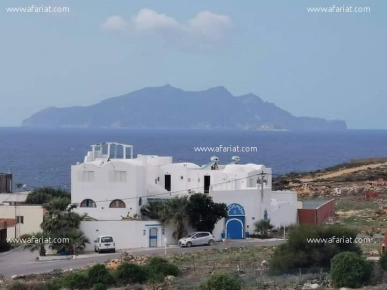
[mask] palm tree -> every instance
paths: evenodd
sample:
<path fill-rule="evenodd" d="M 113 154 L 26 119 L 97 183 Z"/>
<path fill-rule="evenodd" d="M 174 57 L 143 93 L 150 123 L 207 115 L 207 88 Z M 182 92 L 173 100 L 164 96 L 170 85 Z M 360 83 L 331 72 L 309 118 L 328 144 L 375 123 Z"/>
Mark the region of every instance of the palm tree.
<path fill-rule="evenodd" d="M 90 243 L 90 241 L 81 230 L 77 229 L 72 229 L 65 232 L 65 238 L 61 237 L 57 237 L 63 242 L 59 243 L 56 243 L 51 245 L 51 249 L 52 248 L 58 251 L 64 251 L 70 254 L 70 255 L 74 255 L 79 253 L 83 251 L 88 243 Z"/>
<path fill-rule="evenodd" d="M 63 250 L 72 254 L 85 248 L 85 244 L 90 242 L 88 238 L 79 229 L 81 222 L 87 218 L 87 214 L 81 215 L 72 211 L 76 206 L 71 204 L 69 199 L 65 197 L 60 198 L 55 198 L 43 206 L 48 211 L 43 220 L 41 227 L 44 233 L 61 240 L 66 239 L 70 240 L 67 242 L 56 244 L 52 244 L 51 248 L 58 250 Z"/>
<path fill-rule="evenodd" d="M 158 220 L 160 212 L 163 206 L 163 201 L 152 201 L 142 207 L 141 209 L 141 213 L 143 217 L 146 217 L 152 220 Z"/>
<path fill-rule="evenodd" d="M 175 230 L 173 233 L 173 237 L 177 240 L 185 236 L 187 233 L 185 229 L 185 225 L 188 219 L 187 212 L 188 199 L 187 195 L 182 197 L 175 197 L 171 199 L 166 200 L 160 210 L 159 219 L 160 223 L 164 226 L 170 224 L 174 224 Z"/>
<path fill-rule="evenodd" d="M 48 203 L 43 206 L 48 212 L 44 217 L 41 227 L 45 232 L 52 233 L 56 235 L 61 232 L 65 232 L 72 229 L 78 229 L 80 225 L 81 221 L 85 220 L 88 214 L 80 215 L 72 211 L 76 206 L 71 204 L 67 198 L 55 198 Z"/>
<path fill-rule="evenodd" d="M 32 233 L 29 238 L 26 239 L 27 243 L 26 242 L 23 246 L 24 249 L 28 249 L 32 252 L 39 251 L 39 255 L 42 256 L 46 256 L 46 251 L 45 246 L 47 243 L 48 237 L 45 237 L 42 232 L 38 232 L 36 233 Z"/>

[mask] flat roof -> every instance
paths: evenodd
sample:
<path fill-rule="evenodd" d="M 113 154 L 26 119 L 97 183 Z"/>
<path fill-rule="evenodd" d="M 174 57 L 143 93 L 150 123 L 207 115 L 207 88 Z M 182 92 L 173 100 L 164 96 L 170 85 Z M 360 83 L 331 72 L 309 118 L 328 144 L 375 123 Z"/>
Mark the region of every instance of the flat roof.
<path fill-rule="evenodd" d="M 302 201 L 303 205 L 302 209 L 316 209 L 322 205 L 330 201 L 331 200 L 324 199 L 326 200 L 322 200 L 318 199 L 320 200 L 304 200 Z"/>
<path fill-rule="evenodd" d="M 25 202 L 29 193 L 30 192 L 15 192 L 13 193 L 0 193 L 0 203 L 7 202 Z"/>

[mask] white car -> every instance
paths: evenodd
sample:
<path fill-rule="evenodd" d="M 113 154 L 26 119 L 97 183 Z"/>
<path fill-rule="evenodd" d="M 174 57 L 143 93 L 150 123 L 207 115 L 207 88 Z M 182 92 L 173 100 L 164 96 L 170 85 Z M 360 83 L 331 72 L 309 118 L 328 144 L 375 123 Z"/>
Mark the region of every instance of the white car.
<path fill-rule="evenodd" d="M 112 236 L 108 235 L 103 235 L 105 236 L 99 236 L 94 242 L 94 246 L 95 252 L 101 253 L 102 252 L 110 252 L 115 253 L 115 243 Z"/>
<path fill-rule="evenodd" d="M 211 246 L 215 244 L 215 239 L 213 235 L 209 232 L 194 232 L 181 239 L 177 242 L 180 247 L 188 247 L 200 245 L 209 245 Z"/>

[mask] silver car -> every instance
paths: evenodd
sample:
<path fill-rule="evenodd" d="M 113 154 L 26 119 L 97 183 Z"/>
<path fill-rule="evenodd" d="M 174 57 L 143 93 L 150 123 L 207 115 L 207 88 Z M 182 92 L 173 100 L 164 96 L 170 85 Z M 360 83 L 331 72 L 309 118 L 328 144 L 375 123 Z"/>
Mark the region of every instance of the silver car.
<path fill-rule="evenodd" d="M 210 246 L 215 244 L 215 239 L 213 235 L 209 232 L 194 232 L 181 239 L 177 242 L 180 247 L 188 247 L 200 245 L 210 245 Z"/>

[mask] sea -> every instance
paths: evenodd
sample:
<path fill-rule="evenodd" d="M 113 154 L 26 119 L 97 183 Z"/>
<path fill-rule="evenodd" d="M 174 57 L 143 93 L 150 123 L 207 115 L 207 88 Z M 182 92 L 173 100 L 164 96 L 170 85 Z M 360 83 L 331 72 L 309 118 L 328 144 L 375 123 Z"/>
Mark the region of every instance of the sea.
<path fill-rule="evenodd" d="M 143 154 L 165 156 L 173 156 L 175 162 L 192 162 L 200 165 L 207 164 L 213 156 L 217 156 L 222 164 L 230 164 L 234 155 L 239 156 L 241 163 L 251 163 L 262 164 L 272 169 L 274 175 L 279 175 L 291 172 L 299 172 L 316 170 L 331 166 L 358 158 L 387 157 L 387 130 L 374 131 L 370 130 L 351 130 L 340 132 L 298 132 L 276 131 L 271 132 L 253 131 L 221 130 L 117 129 L 55 129 L 9 128 L 0 128 L 0 172 L 13 174 L 13 180 L 15 184 L 25 184 L 27 189 L 48 186 L 70 189 L 70 178 L 71 166 L 83 161 L 87 151 L 91 150 L 90 145 L 107 142 L 115 142 L 134 145 L 134 155 Z M 214 152 L 205 152 L 205 147 L 214 147 Z M 202 151 L 198 151 L 198 147 L 202 147 Z M 243 150 L 251 152 L 235 152 Z"/>

